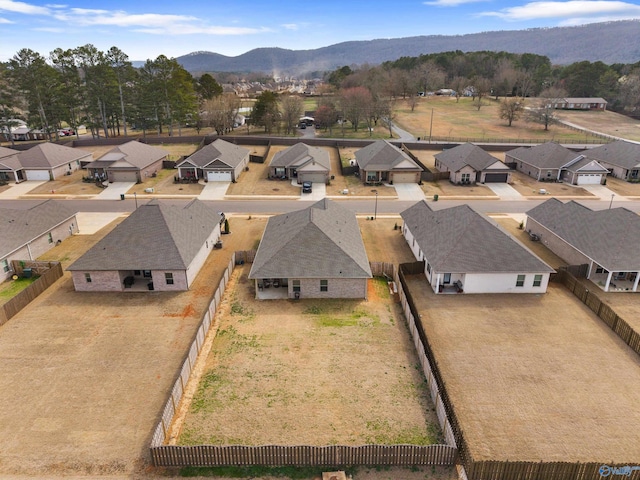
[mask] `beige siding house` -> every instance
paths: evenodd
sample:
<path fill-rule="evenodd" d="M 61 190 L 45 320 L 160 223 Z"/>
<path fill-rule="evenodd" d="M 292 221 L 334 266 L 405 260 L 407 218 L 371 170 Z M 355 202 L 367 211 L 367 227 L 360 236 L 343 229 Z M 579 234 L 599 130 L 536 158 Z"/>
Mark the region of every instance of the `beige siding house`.
<path fill-rule="evenodd" d="M 591 149 L 584 151 L 583 154 L 588 158 L 596 161 L 609 170 L 613 177 L 632 182 L 640 182 L 640 144 L 620 140 Z"/>
<path fill-rule="evenodd" d="M 53 200 L 49 200 L 28 209 L 14 209 L 0 208 L 0 281 L 7 279 L 14 273 L 11 267 L 11 260 L 34 260 L 70 236 L 78 232 L 76 214 L 63 205 Z"/>
<path fill-rule="evenodd" d="M 322 148 L 309 146 L 303 143 L 298 143 L 275 154 L 269 165 L 269 174 L 270 178 L 296 178 L 299 185 L 304 182 L 319 183 L 328 183 L 330 176 L 330 159 L 329 152 Z"/>
<path fill-rule="evenodd" d="M 13 182 L 18 183 L 26 180 L 22 166 L 18 157 L 19 151 L 4 147 L 0 147 L 0 182 Z"/>
<path fill-rule="evenodd" d="M 398 183 L 419 183 L 421 179 L 421 174 L 423 170 L 410 156 L 399 148 L 384 140 L 379 140 L 355 152 L 356 161 L 361 179 L 365 184 Z"/>
<path fill-rule="evenodd" d="M 188 290 L 212 250 L 220 238 L 220 225 L 221 217 L 213 208 L 198 200 L 193 200 L 184 207 L 153 201 L 138 208 L 131 215 L 69 267 L 76 291 L 175 291 Z"/>
<path fill-rule="evenodd" d="M 605 291 L 637 292 L 640 279 L 640 216 L 629 210 L 622 208 L 594 211 L 574 201 L 565 203 L 553 198 L 527 212 L 526 229 L 557 255 L 572 265 L 588 265 L 587 277 Z"/>
<path fill-rule="evenodd" d="M 433 211 L 425 201 L 421 201 L 401 213 L 404 222 L 402 232 L 416 259 L 425 262 L 425 275 L 435 293 L 546 293 L 550 275 L 554 270 L 488 218 L 476 212 L 467 205 Z"/>
<path fill-rule="evenodd" d="M 133 140 L 124 144 L 115 147 L 98 159 L 85 165 L 89 177 L 104 181 L 115 182 L 143 182 L 145 178 L 150 177 L 162 169 L 162 162 L 168 157 L 168 151 Z"/>
<path fill-rule="evenodd" d="M 233 182 L 237 181 L 244 169 L 248 166 L 250 155 L 250 150 L 239 146 L 221 139 L 217 139 L 212 143 L 205 146 L 193 154 L 177 165 L 178 171 L 178 175 L 180 179 L 204 179 L 207 181 L 220 181 Z"/>
<path fill-rule="evenodd" d="M 305 209 L 271 217 L 267 224 L 249 275 L 255 283 L 256 297 L 260 299 L 273 298 L 367 298 L 367 284 L 372 274 L 355 214 L 351 211 L 328 199 L 324 199 Z"/>
<path fill-rule="evenodd" d="M 481 148 L 476 145 L 469 143 L 465 143 L 444 151 L 435 155 L 435 167 L 441 172 L 450 172 L 449 178 L 452 183 L 459 184 L 492 183 L 509 183 L 511 180 L 511 169 L 499 160 L 489 154 Z"/>
<path fill-rule="evenodd" d="M 37 145 L 25 151 L 20 152 L 18 156 L 23 172 L 24 177 L 28 180 L 37 181 L 46 181 L 53 180 L 72 173 L 80 169 L 82 162 L 90 161 L 93 155 L 89 152 L 64 146 L 49 142 L 45 142 Z"/>

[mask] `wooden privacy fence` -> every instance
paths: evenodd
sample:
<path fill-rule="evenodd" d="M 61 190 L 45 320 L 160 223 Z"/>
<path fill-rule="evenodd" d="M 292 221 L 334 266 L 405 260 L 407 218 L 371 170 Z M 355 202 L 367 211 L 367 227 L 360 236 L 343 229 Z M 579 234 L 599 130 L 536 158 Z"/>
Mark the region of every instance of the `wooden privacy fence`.
<path fill-rule="evenodd" d="M 474 461 L 456 417 L 453 406 L 449 398 L 438 366 L 421 323 L 420 317 L 407 286 L 405 275 L 418 273 L 418 264 L 423 262 L 415 262 L 410 264 L 401 264 L 394 278 L 397 282 L 402 305 L 431 394 L 441 426 L 448 444 L 458 448 L 459 477 L 464 480 L 546 480 L 550 479 L 593 480 L 601 480 L 608 477 L 640 480 L 640 469 L 634 469 L 637 465 L 567 462 Z M 598 305 L 598 310 L 610 319 L 616 314 L 607 305 L 593 299 L 594 295 L 589 292 L 567 271 L 560 271 L 560 277 L 570 290 L 576 290 L 579 297 L 584 297 L 583 301 L 593 309 Z M 618 322 L 625 322 L 616 315 Z"/>
<path fill-rule="evenodd" d="M 640 333 L 634 329 L 607 304 L 601 300 L 595 292 L 589 290 L 584 284 L 580 283 L 572 273 L 566 270 L 560 270 L 557 280 L 561 283 L 587 306 L 636 353 L 640 356 Z"/>
<path fill-rule="evenodd" d="M 14 316 L 36 298 L 63 276 L 62 265 L 58 262 L 13 261 L 12 263 L 13 271 L 21 276 L 25 268 L 31 268 L 33 273 L 41 276 L 10 300 L 0 307 L 0 325 L 2 325 Z"/>
<path fill-rule="evenodd" d="M 213 322 L 217 308 L 220 303 L 223 294 L 235 266 L 235 253 L 234 253 L 223 276 L 205 313 L 199 328 L 188 352 L 187 358 L 184 361 L 178 377 L 174 384 L 169 397 L 162 412 L 162 416 L 153 433 L 150 447 L 152 460 L 156 466 L 168 466 L 161 463 L 156 463 L 156 449 L 160 448 L 169 449 L 179 447 L 168 446 L 162 447 L 167 438 L 169 430 L 188 381 L 195 365 L 197 357 L 203 346 L 205 338 Z"/>
<path fill-rule="evenodd" d="M 418 446 L 414 445 L 374 445 L 352 446 L 337 445 L 329 446 L 310 446 L 306 445 L 292 446 L 277 445 L 255 446 L 241 446 L 237 445 L 227 446 L 202 445 L 198 446 L 169 446 L 153 448 L 152 453 L 154 465 L 173 466 L 253 465 L 276 466 L 330 466 L 353 465 L 453 465 L 456 454 L 455 446 L 443 445 Z"/>

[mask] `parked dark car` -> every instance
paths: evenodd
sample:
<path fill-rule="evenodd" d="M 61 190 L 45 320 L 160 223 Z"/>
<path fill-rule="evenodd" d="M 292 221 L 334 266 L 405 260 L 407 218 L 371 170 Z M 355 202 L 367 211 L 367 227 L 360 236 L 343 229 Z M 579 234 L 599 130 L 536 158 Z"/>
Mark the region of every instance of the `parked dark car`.
<path fill-rule="evenodd" d="M 311 193 L 312 191 L 312 183 L 310 182 L 303 182 L 302 191 L 304 193 Z"/>

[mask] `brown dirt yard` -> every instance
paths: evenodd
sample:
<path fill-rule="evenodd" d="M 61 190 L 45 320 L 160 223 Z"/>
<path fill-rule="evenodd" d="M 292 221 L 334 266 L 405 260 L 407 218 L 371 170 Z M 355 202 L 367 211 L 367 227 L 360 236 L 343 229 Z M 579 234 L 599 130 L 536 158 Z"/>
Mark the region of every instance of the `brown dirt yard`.
<path fill-rule="evenodd" d="M 409 286 L 422 316 L 422 322 L 445 380 L 449 395 L 475 460 L 602 462 L 636 463 L 640 455 L 640 388 L 640 359 L 585 306 L 561 285 L 552 284 L 545 295 L 434 295 L 422 275 L 410 276 Z"/>
<path fill-rule="evenodd" d="M 129 475 L 145 471 L 150 437 L 199 324 L 203 312 L 234 250 L 253 248 L 252 239 L 261 234 L 266 222 L 264 218 L 244 219 L 233 219 L 234 232 L 225 237 L 224 249 L 212 252 L 190 291 L 177 293 L 152 292 L 142 293 L 75 293 L 69 272 L 15 317 L 0 328 L 0 357 L 3 367 L 0 384 L 4 399 L 0 406 L 0 434 L 4 440 L 0 451 L 0 476 L 15 474 L 48 478 L 59 475 Z M 66 240 L 40 259 L 61 261 L 65 268 L 112 228 L 120 219 L 92 235 L 77 235 Z"/>

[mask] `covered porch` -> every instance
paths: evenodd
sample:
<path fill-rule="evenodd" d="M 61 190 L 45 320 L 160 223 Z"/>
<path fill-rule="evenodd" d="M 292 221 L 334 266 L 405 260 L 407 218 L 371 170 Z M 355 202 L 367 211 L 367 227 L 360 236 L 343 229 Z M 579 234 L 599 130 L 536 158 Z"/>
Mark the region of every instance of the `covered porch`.
<path fill-rule="evenodd" d="M 272 278 L 267 278 L 263 279 L 254 279 L 255 284 L 256 298 L 260 300 L 285 299 L 289 298 L 288 283 L 288 279 Z"/>
<path fill-rule="evenodd" d="M 435 293 L 442 294 L 456 294 L 464 292 L 464 283 L 465 273 L 434 273 L 432 279 L 436 279 L 432 285 Z"/>
<path fill-rule="evenodd" d="M 590 271 L 587 277 L 590 280 L 605 292 L 637 292 L 640 278 L 640 271 L 609 271 L 593 262 L 590 266 Z"/>

